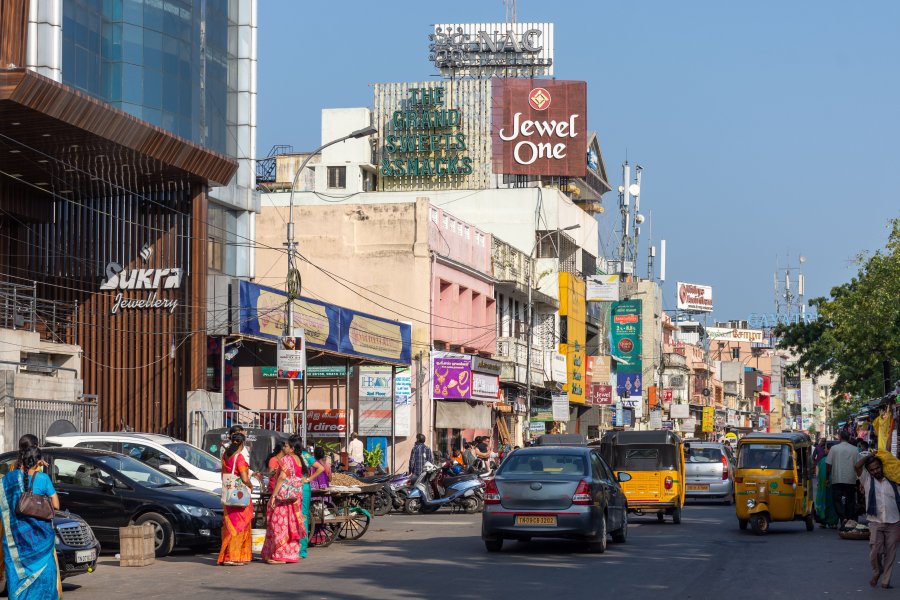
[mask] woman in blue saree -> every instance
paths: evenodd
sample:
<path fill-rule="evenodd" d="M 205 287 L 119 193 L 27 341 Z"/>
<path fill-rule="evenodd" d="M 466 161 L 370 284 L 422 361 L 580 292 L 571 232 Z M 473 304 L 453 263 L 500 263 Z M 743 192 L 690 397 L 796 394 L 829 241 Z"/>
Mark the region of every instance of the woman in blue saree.
<path fill-rule="evenodd" d="M 3 477 L 0 498 L 0 515 L 3 527 L 2 543 L 8 593 L 11 600 L 46 600 L 62 597 L 55 551 L 55 534 L 52 522 L 17 514 L 16 509 L 19 499 L 27 487 L 33 494 L 48 496 L 54 509 L 59 509 L 59 501 L 49 476 L 40 471 L 43 463 L 40 451 L 36 446 L 20 449 L 19 461 L 15 468 Z"/>

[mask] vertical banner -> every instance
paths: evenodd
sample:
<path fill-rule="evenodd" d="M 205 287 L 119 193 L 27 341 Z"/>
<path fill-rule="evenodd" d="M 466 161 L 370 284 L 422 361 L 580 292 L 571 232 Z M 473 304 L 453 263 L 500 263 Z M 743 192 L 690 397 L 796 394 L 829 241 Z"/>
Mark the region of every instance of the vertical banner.
<path fill-rule="evenodd" d="M 290 379 L 295 380 L 302 379 L 306 361 L 306 346 L 305 333 L 303 328 L 294 328 L 291 335 L 281 337 L 277 346 L 277 377 L 280 379 Z"/>
<path fill-rule="evenodd" d="M 551 395 L 552 399 L 552 412 L 554 421 L 568 422 L 570 414 L 569 411 L 569 400 L 567 392 L 557 394 L 555 393 Z"/>
<path fill-rule="evenodd" d="M 379 366 L 360 366 L 359 371 L 359 434 L 366 436 L 391 436 L 391 367 Z"/>
<path fill-rule="evenodd" d="M 411 388 L 411 373 L 409 369 L 397 369 L 394 385 L 395 417 L 395 435 L 398 437 L 410 437 Z"/>
<path fill-rule="evenodd" d="M 613 303 L 610 315 L 610 331 L 612 352 L 619 360 L 616 370 L 617 374 L 617 393 L 619 397 L 642 396 L 643 389 L 641 380 L 642 366 L 642 345 L 641 341 L 642 329 L 641 313 L 642 309 L 642 300 L 628 300 Z"/>
<path fill-rule="evenodd" d="M 706 433 L 710 433 L 714 431 L 714 407 L 703 407 L 702 420 L 702 432 Z"/>

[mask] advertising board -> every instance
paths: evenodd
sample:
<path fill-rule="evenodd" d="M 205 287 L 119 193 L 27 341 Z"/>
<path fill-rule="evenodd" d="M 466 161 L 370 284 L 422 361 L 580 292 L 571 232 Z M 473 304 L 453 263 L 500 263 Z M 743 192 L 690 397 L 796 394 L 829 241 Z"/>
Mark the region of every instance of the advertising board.
<path fill-rule="evenodd" d="M 586 286 L 586 301 L 591 302 L 596 302 L 607 301 L 611 302 L 619 300 L 619 281 L 620 275 L 597 275 L 587 277 Z"/>
<path fill-rule="evenodd" d="M 587 148 L 587 82 L 496 78 L 492 82 L 492 103 L 493 171 L 497 174 L 513 174 L 584 177 L 587 170 L 586 154 Z"/>
<path fill-rule="evenodd" d="M 435 24 L 429 38 L 429 61 L 446 77 L 482 77 L 494 75 L 507 77 L 526 76 L 553 76 L 553 23 L 514 22 L 504 23 Z"/>
<path fill-rule="evenodd" d="M 280 379 L 291 379 L 295 380 L 302 379 L 306 361 L 306 346 L 305 333 L 302 328 L 294 328 L 292 333 L 293 335 L 281 337 L 277 346 L 276 359 L 277 357 L 277 377 Z"/>
<path fill-rule="evenodd" d="M 677 309 L 690 312 L 713 312 L 713 305 L 712 288 L 708 286 L 694 284 L 681 282 L 677 282 L 676 292 L 677 304 Z"/>

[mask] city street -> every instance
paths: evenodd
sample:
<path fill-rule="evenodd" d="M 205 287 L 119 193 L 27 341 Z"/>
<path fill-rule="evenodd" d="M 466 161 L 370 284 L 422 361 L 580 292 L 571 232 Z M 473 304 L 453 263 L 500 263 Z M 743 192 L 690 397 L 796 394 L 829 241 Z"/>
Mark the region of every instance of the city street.
<path fill-rule="evenodd" d="M 145 568 L 120 568 L 111 556 L 105 557 L 96 573 L 72 579 L 64 585 L 66 598 L 100 600 L 122 597 L 125 589 L 144 599 L 184 597 L 195 600 L 230 597 L 255 598 L 290 597 L 355 599 L 390 598 L 526 598 L 541 592 L 548 598 L 586 594 L 590 597 L 659 598 L 799 598 L 890 597 L 893 592 L 869 588 L 868 547 L 866 542 L 840 540 L 834 531 L 819 529 L 807 534 L 802 523 L 776 523 L 766 538 L 738 530 L 732 507 L 690 504 L 685 510 L 683 524 L 657 523 L 655 518 L 633 518 L 627 544 L 610 546 L 605 555 L 588 555 L 580 546 L 556 541 L 508 542 L 500 554 L 487 554 L 479 537 L 480 516 L 439 514 L 424 516 L 393 515 L 376 519 L 362 540 L 310 551 L 310 558 L 298 565 L 272 566 L 259 563 L 236 568 L 216 567 L 214 555 L 177 554 Z"/>

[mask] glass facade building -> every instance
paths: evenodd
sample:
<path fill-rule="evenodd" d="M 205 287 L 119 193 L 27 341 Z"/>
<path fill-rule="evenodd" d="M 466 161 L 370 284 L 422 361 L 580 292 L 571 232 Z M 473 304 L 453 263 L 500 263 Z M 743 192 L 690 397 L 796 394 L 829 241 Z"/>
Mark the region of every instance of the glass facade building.
<path fill-rule="evenodd" d="M 194 142 L 226 155 L 237 156 L 236 144 L 229 144 L 229 125 L 236 121 L 229 113 L 229 72 L 229 31 L 234 25 L 229 16 L 229 0 L 64 0 L 62 14 L 62 66 L 63 82 L 108 102 L 126 112 Z"/>

